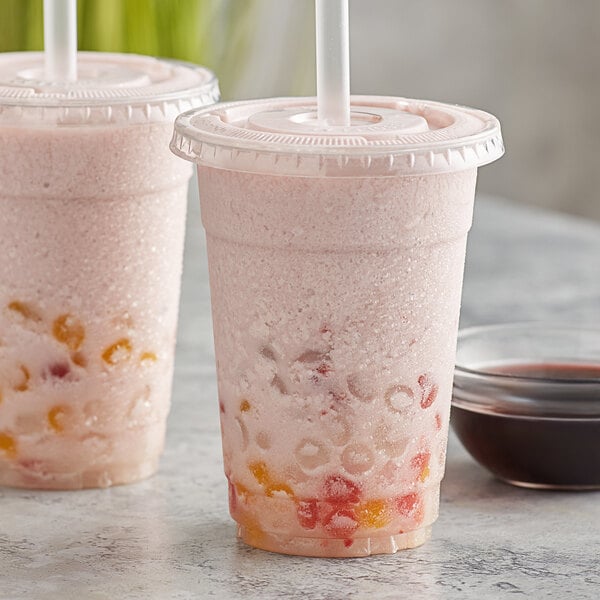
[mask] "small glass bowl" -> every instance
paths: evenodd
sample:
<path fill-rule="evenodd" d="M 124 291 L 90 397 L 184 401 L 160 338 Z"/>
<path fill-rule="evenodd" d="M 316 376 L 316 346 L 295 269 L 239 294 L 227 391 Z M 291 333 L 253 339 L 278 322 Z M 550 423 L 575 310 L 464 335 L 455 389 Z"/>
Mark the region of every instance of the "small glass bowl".
<path fill-rule="evenodd" d="M 499 478 L 514 485 L 532 488 L 584 490 L 600 488 L 600 329 L 541 323 L 524 323 L 467 328 L 459 332 L 452 405 L 452 423 L 454 431 L 473 458 Z"/>

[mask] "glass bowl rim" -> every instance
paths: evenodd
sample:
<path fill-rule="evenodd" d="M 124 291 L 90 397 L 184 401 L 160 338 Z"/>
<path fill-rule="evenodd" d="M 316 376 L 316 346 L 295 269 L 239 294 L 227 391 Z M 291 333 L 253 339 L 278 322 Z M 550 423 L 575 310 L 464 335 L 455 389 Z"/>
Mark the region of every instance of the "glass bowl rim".
<path fill-rule="evenodd" d="M 460 376 L 500 383 L 510 381 L 540 385 L 551 384 L 557 386 L 600 386 L 600 377 L 586 377 L 586 379 L 545 377 L 499 373 L 485 370 L 485 368 L 474 368 L 459 364 L 458 355 L 458 349 L 464 341 L 478 337 L 486 333 L 502 331 L 528 331 L 533 332 L 541 330 L 555 332 L 559 334 L 569 332 L 578 332 L 595 336 L 600 340 L 600 327 L 568 323 L 558 323 L 542 321 L 525 321 L 521 322 L 499 323 L 493 324 L 472 326 L 459 329 L 457 339 L 457 358 L 455 362 L 455 374 Z M 591 362 L 581 362 L 582 367 L 588 364 L 600 367 L 600 361 Z M 541 358 L 539 362 L 544 362 Z"/>

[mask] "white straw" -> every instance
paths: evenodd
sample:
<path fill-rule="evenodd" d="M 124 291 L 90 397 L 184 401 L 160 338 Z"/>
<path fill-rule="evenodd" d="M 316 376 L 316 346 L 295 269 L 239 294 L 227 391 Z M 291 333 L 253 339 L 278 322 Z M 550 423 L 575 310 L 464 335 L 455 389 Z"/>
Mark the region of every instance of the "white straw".
<path fill-rule="evenodd" d="M 76 0 L 44 0 L 44 36 L 45 58 L 45 79 L 52 81 L 73 81 L 77 79 L 77 23 Z"/>
<path fill-rule="evenodd" d="M 316 0 L 316 37 L 318 118 L 320 122 L 330 125 L 350 125 L 350 88 L 349 65 L 349 33 L 348 0 Z"/>

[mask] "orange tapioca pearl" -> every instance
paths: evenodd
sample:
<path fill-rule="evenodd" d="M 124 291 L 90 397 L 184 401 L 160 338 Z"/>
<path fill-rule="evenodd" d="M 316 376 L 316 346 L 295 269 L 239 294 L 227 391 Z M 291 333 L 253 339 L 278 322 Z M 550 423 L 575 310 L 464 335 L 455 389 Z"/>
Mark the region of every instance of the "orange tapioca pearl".
<path fill-rule="evenodd" d="M 15 391 L 23 392 L 28 390 L 29 386 L 30 377 L 30 373 L 28 369 L 23 364 L 19 368 L 21 372 L 21 378 L 18 384 L 13 387 Z"/>
<path fill-rule="evenodd" d="M 87 360 L 85 356 L 82 352 L 76 352 L 71 355 L 71 359 L 73 363 L 77 366 L 84 368 L 87 366 Z"/>
<path fill-rule="evenodd" d="M 264 489 L 267 496 L 271 497 L 276 494 L 283 493 L 291 497 L 295 496 L 294 495 L 293 491 L 289 485 L 283 482 L 273 479 L 266 464 L 262 461 L 249 464 L 249 468 L 256 480 Z"/>
<path fill-rule="evenodd" d="M 388 524 L 392 519 L 391 511 L 386 500 L 376 499 L 361 503 L 356 509 L 356 514 L 358 525 L 367 528 L 381 528 Z"/>
<path fill-rule="evenodd" d="M 248 514 L 239 514 L 235 516 L 237 521 L 244 529 L 244 534 L 243 538 L 246 543 L 256 546 L 261 544 L 264 539 L 265 534 L 256 519 Z"/>
<path fill-rule="evenodd" d="M 285 494 L 293 499 L 294 493 L 290 486 L 282 482 L 273 482 L 265 486 L 265 494 L 269 497 L 281 494 Z"/>
<path fill-rule="evenodd" d="M 65 422 L 66 418 L 68 418 L 70 411 L 69 407 L 59 405 L 54 407 L 49 411 L 47 416 L 49 425 L 51 429 L 57 433 L 62 433 L 65 428 Z"/>
<path fill-rule="evenodd" d="M 270 481 L 270 474 L 266 465 L 263 461 L 253 463 L 249 464 L 249 470 L 260 485 L 267 485 Z"/>
<path fill-rule="evenodd" d="M 149 363 L 158 361 L 157 356 L 154 352 L 146 351 L 147 352 L 143 352 L 140 356 L 140 363 Z"/>
<path fill-rule="evenodd" d="M 85 330 L 83 324 L 76 318 L 69 314 L 63 314 L 55 319 L 52 332 L 56 340 L 65 345 L 72 351 L 77 351 L 81 346 L 85 337 Z"/>
<path fill-rule="evenodd" d="M 35 309 L 29 304 L 18 301 L 14 301 L 8 304 L 8 309 L 12 311 L 21 315 L 25 319 L 37 322 L 43 321 L 41 317 Z"/>
<path fill-rule="evenodd" d="M 247 412 L 250 410 L 251 406 L 248 400 L 247 399 L 243 399 L 240 403 L 240 411 L 243 412 Z"/>
<path fill-rule="evenodd" d="M 115 365 L 128 359 L 132 352 L 132 345 L 128 338 L 122 338 L 117 341 L 105 349 L 102 355 L 102 360 L 109 365 Z"/>
<path fill-rule="evenodd" d="M 7 457 L 11 458 L 15 456 L 17 452 L 17 445 L 15 439 L 11 436 L 5 433 L 0 432 L 0 452 L 4 453 Z"/>

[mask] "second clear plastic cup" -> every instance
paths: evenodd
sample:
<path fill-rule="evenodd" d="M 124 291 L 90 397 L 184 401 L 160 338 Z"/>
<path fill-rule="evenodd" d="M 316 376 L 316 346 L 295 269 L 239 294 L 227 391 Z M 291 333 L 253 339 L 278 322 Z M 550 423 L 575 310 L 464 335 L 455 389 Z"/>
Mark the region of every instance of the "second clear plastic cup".
<path fill-rule="evenodd" d="M 323 129 L 316 120 L 314 99 L 270 100 L 222 105 L 178 117 L 171 149 L 198 164 L 202 217 L 207 239 L 225 471 L 229 484 L 230 511 L 242 539 L 252 546 L 282 553 L 316 556 L 362 556 L 418 546 L 427 540 L 438 512 L 440 482 L 443 477 L 466 240 L 472 217 L 477 167 L 498 158 L 503 152 L 498 121 L 486 113 L 453 106 L 394 98 L 354 97 L 351 126 Z"/>
<path fill-rule="evenodd" d="M 79 80 L 73 83 L 43 81 L 43 56 L 37 52 L 0 55 L 0 308 L 0 485 L 35 488 L 70 489 L 108 486 L 138 480 L 155 472 L 163 446 L 166 422 L 170 404 L 188 182 L 192 173 L 188 164 L 169 153 L 168 144 L 175 116 L 183 110 L 214 103 L 219 93 L 213 73 L 197 67 L 132 55 L 79 53 Z"/>

